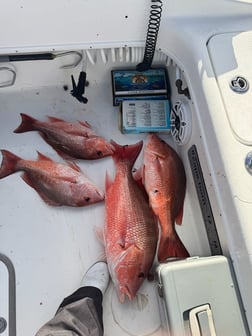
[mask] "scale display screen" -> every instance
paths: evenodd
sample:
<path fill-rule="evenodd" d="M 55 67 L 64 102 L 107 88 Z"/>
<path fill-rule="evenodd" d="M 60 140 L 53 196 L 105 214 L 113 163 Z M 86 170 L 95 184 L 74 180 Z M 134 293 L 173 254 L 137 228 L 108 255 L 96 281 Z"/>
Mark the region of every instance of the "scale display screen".
<path fill-rule="evenodd" d="M 112 83 L 113 89 L 114 105 L 118 105 L 118 101 L 119 102 L 130 97 L 134 99 L 138 96 L 140 96 L 147 100 L 150 95 L 150 99 L 155 99 L 155 97 L 163 99 L 167 99 L 169 95 L 169 87 L 167 77 L 166 68 L 157 68 L 155 69 L 151 69 L 141 72 L 134 70 L 112 70 Z"/>

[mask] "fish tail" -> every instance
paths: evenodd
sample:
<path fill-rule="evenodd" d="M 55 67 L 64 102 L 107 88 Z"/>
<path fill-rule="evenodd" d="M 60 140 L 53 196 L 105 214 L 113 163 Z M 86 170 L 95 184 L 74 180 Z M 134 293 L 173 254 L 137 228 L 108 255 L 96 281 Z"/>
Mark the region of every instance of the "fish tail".
<path fill-rule="evenodd" d="M 158 254 L 158 258 L 159 262 L 163 262 L 167 259 L 173 257 L 182 259 L 186 258 L 190 256 L 187 250 L 180 239 L 176 232 L 171 236 L 165 238 L 161 237 L 159 245 Z"/>
<path fill-rule="evenodd" d="M 133 166 L 141 150 L 143 145 L 143 141 L 140 141 L 134 144 L 130 145 L 120 145 L 115 142 L 112 140 L 111 139 L 111 144 L 112 144 L 115 150 L 112 156 L 115 162 L 115 163 L 122 162 L 122 161 L 128 163 L 130 167 L 134 167 Z"/>
<path fill-rule="evenodd" d="M 35 130 L 34 126 L 34 122 L 37 120 L 32 117 L 28 115 L 21 113 L 20 114 L 22 119 L 21 123 L 14 131 L 14 133 L 22 133 L 31 131 Z"/>
<path fill-rule="evenodd" d="M 20 159 L 19 157 L 12 153 L 6 150 L 1 150 L 2 156 L 2 163 L 0 169 L 0 179 L 12 174 L 16 172 L 17 170 L 17 163 Z"/>

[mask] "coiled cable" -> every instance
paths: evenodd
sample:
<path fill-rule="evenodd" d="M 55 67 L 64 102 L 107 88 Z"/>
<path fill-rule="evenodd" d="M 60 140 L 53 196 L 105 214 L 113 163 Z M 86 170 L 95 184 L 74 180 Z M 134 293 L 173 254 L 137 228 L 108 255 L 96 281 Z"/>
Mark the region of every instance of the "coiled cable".
<path fill-rule="evenodd" d="M 146 42 L 144 55 L 142 63 L 139 63 L 136 68 L 139 71 L 144 71 L 150 68 L 151 67 L 155 51 L 157 39 L 158 34 L 160 25 L 162 9 L 162 0 L 151 0 L 152 1 L 150 13 L 148 25 L 147 32 Z"/>

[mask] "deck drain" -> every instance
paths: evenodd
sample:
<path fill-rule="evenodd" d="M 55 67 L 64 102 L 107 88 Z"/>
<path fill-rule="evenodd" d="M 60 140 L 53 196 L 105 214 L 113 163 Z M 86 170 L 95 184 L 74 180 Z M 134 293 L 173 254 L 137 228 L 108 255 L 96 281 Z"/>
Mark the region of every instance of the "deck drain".
<path fill-rule="evenodd" d="M 248 153 L 245 158 L 245 166 L 250 175 L 252 175 L 252 151 Z"/>
<path fill-rule="evenodd" d="M 0 317 L 0 333 L 2 333 L 6 330 L 7 326 L 7 322 L 6 321 L 3 317 Z"/>
<path fill-rule="evenodd" d="M 233 91 L 237 93 L 243 93 L 247 92 L 249 88 L 249 84 L 247 80 L 243 77 L 241 76 L 237 76 L 230 80 L 230 86 Z"/>

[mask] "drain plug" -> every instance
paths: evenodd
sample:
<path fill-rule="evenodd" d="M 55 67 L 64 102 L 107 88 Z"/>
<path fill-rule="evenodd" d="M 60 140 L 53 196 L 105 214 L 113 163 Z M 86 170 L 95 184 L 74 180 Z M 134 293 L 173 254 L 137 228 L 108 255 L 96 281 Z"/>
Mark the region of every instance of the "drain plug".
<path fill-rule="evenodd" d="M 230 86 L 233 91 L 237 93 L 243 93 L 247 92 L 249 88 L 249 84 L 247 80 L 243 77 L 241 76 L 237 76 L 230 80 Z"/>
<path fill-rule="evenodd" d="M 250 174 L 252 175 L 252 152 L 250 152 L 246 155 L 245 162 L 245 166 L 247 170 L 249 173 Z"/>
<path fill-rule="evenodd" d="M 6 330 L 7 326 L 7 322 L 6 321 L 3 317 L 0 317 L 0 333 L 2 333 Z"/>

